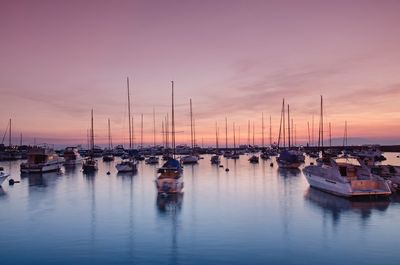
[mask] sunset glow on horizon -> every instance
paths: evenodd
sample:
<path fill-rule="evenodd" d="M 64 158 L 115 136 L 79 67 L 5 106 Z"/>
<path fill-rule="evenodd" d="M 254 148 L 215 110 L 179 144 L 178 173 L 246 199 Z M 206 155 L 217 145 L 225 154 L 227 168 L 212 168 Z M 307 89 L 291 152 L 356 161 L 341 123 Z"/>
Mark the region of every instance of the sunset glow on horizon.
<path fill-rule="evenodd" d="M 314 138 L 318 141 L 318 130 L 320 95 L 324 98 L 324 124 L 325 142 L 328 143 L 328 124 L 331 123 L 333 144 L 341 144 L 344 131 L 344 122 L 348 121 L 349 143 L 399 144 L 400 140 L 400 110 L 398 105 L 400 94 L 400 30 L 399 1 L 182 1 L 1 1 L 0 6 L 0 94 L 0 129 L 3 133 L 12 117 L 13 144 L 18 144 L 21 132 L 24 144 L 32 144 L 34 140 L 61 145 L 86 145 L 86 134 L 90 124 L 90 109 L 94 109 L 95 144 L 107 144 L 107 119 L 110 118 L 113 143 L 128 145 L 128 122 L 126 77 L 130 78 L 131 104 L 134 121 L 135 146 L 140 143 L 140 118 L 144 114 L 144 141 L 146 145 L 153 143 L 153 107 L 156 115 L 156 144 L 162 144 L 161 124 L 171 112 L 171 79 L 175 82 L 175 104 L 177 144 L 190 144 L 189 98 L 193 100 L 197 145 L 215 145 L 215 123 L 219 126 L 220 146 L 225 146 L 225 118 L 227 118 L 229 146 L 233 145 L 233 121 L 236 126 L 237 144 L 248 144 L 248 121 L 251 123 L 251 144 L 253 121 L 255 125 L 255 144 L 262 145 L 262 112 L 264 116 L 265 144 L 269 144 L 269 116 L 272 120 L 272 141 L 277 142 L 282 98 L 290 105 L 291 116 L 296 127 L 297 144 L 306 144 L 308 140 L 307 122 L 311 123 L 314 115 Z"/>

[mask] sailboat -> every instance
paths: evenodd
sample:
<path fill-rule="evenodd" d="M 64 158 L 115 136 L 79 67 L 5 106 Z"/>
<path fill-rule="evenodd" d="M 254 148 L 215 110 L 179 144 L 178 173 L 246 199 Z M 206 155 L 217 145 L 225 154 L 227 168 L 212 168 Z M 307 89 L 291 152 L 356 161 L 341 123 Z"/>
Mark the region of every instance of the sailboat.
<path fill-rule="evenodd" d="M 172 143 L 173 157 L 164 163 L 162 167 L 158 169 L 158 175 L 156 181 L 156 187 L 159 194 L 163 194 L 165 195 L 178 193 L 182 192 L 184 185 L 182 174 L 183 169 L 178 160 L 175 159 L 176 152 L 175 143 L 175 125 L 174 102 L 174 81 L 171 81 L 172 91 L 172 117 L 171 115 L 172 123 Z"/>
<path fill-rule="evenodd" d="M 218 164 L 216 165 L 220 164 L 221 160 L 220 159 L 219 150 L 218 133 L 218 126 L 216 122 L 216 150 L 215 155 L 212 155 L 210 160 L 211 162 L 211 164 Z"/>
<path fill-rule="evenodd" d="M 239 159 L 239 154 L 236 149 L 236 134 L 235 123 L 233 123 L 233 133 L 234 145 L 232 154 L 230 158 L 233 159 Z"/>
<path fill-rule="evenodd" d="M 109 162 L 114 161 L 114 156 L 112 150 L 111 137 L 110 120 L 109 118 L 108 121 L 108 149 L 105 150 L 103 154 L 103 161 L 105 162 Z"/>
<path fill-rule="evenodd" d="M 283 127 L 283 133 L 284 149 L 280 152 L 278 158 L 277 156 L 276 160 L 280 168 L 290 168 L 294 169 L 298 168 L 301 164 L 302 162 L 300 158 L 299 160 L 299 152 L 296 150 L 290 150 L 291 145 L 290 143 L 291 139 L 290 134 L 290 123 L 289 104 L 288 107 L 288 148 L 285 148 L 285 118 L 286 120 L 285 113 L 285 100 L 283 99 L 282 109 L 281 116 L 281 127 Z"/>
<path fill-rule="evenodd" d="M 132 157 L 128 156 L 128 158 L 124 159 L 119 163 L 116 166 L 117 171 L 122 173 L 129 172 L 136 172 L 137 170 L 137 163 Z M 129 130 L 129 148 L 131 151 L 132 147 L 132 139 L 131 126 L 130 99 L 129 81 L 129 77 L 127 77 L 127 81 L 128 101 L 128 110 Z"/>
<path fill-rule="evenodd" d="M 91 111 L 91 121 L 90 140 L 90 152 L 89 157 L 85 158 L 82 167 L 84 173 L 91 173 L 97 171 L 98 169 L 97 161 L 95 160 L 93 156 L 94 150 L 94 138 L 93 119 L 93 108 Z"/>
<path fill-rule="evenodd" d="M 181 157 L 181 163 L 184 164 L 194 164 L 198 163 L 199 158 L 198 156 L 194 154 L 194 143 L 193 124 L 193 120 L 192 105 L 192 101 L 190 98 L 190 108 L 191 134 L 191 153 L 188 155 Z"/>

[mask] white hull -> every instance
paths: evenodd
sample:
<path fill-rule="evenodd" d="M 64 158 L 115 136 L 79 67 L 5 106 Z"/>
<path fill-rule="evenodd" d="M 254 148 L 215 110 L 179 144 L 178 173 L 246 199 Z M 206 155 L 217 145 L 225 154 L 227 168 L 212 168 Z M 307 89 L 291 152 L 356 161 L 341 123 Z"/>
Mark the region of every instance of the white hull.
<path fill-rule="evenodd" d="M 193 164 L 198 163 L 198 158 L 199 157 L 195 156 L 189 155 L 191 156 L 186 156 L 181 158 L 181 163 L 184 164 Z"/>
<path fill-rule="evenodd" d="M 5 173 L 1 173 L 0 176 L 0 187 L 4 181 L 9 177 L 9 174 Z"/>
<path fill-rule="evenodd" d="M 352 182 L 344 182 L 334 181 L 320 176 L 314 175 L 310 173 L 304 172 L 307 180 L 310 186 L 339 196 L 347 197 L 366 196 L 387 195 L 391 195 L 390 189 L 387 183 L 382 180 L 382 184 L 386 187 L 384 188 L 359 189 L 357 190 L 353 188 Z M 365 180 L 364 183 L 365 183 L 369 180 Z"/>
<path fill-rule="evenodd" d="M 64 162 L 64 166 L 70 166 L 81 165 L 83 163 L 84 159 L 82 157 L 81 159 L 71 160 L 67 160 Z"/>
<path fill-rule="evenodd" d="M 116 167 L 117 171 L 120 172 L 133 172 L 137 170 L 136 165 L 135 166 L 129 165 L 125 165 L 117 164 Z"/>
<path fill-rule="evenodd" d="M 42 164 L 21 164 L 21 172 L 24 173 L 42 173 L 46 172 L 57 171 L 61 169 L 63 162 L 61 161 L 54 161 L 50 162 Z"/>

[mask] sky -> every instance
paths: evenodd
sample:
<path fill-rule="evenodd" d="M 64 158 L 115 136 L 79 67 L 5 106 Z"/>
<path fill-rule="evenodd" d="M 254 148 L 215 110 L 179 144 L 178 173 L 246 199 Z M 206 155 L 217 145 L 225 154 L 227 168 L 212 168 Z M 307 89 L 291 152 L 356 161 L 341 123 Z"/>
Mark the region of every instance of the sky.
<path fill-rule="evenodd" d="M 324 131 L 327 141 L 329 121 L 334 143 L 342 143 L 345 119 L 348 123 L 349 142 L 354 144 L 365 143 L 396 144 L 400 143 L 400 48 L 400 1 L 339 0 L 335 1 L 238 1 L 234 0 L 192 1 L 134 1 L 40 0 L 34 1 L 0 0 L 0 133 L 5 132 L 9 118 L 12 118 L 13 143 L 18 143 L 21 132 L 24 143 L 31 144 L 34 140 L 59 144 L 86 144 L 87 130 L 90 126 L 90 109 L 94 109 L 95 143 L 107 144 L 107 118 L 111 120 L 113 144 L 128 142 L 128 121 L 126 77 L 130 78 L 131 102 L 134 124 L 134 140 L 136 144 L 140 141 L 140 116 L 144 115 L 144 143 L 153 143 L 153 107 L 155 111 L 157 144 L 162 142 L 162 122 L 170 111 L 171 80 L 175 80 L 177 143 L 190 143 L 190 129 L 189 100 L 192 99 L 197 143 L 215 144 L 215 123 L 220 127 L 220 142 L 225 143 L 225 117 L 227 117 L 229 145 L 233 144 L 233 121 L 236 128 L 237 143 L 247 144 L 247 123 L 255 124 L 255 144 L 262 143 L 262 112 L 265 118 L 265 142 L 269 144 L 269 115 L 272 121 L 272 140 L 277 141 L 282 99 L 290 104 L 291 116 L 296 127 L 296 142 L 305 144 L 308 140 L 307 121 L 311 125 L 313 114 L 315 135 L 318 129 L 320 94 L 324 99 Z"/>

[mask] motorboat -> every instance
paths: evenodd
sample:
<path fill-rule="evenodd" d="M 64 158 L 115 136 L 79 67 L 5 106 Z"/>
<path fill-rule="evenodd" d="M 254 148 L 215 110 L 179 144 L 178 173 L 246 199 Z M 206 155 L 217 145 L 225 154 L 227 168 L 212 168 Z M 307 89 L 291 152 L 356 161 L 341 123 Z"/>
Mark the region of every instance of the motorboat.
<path fill-rule="evenodd" d="M 117 172 L 136 172 L 137 170 L 137 162 L 133 159 L 125 159 L 116 165 Z"/>
<path fill-rule="evenodd" d="M 64 165 L 66 166 L 70 166 L 82 164 L 84 159 L 83 158 L 79 153 L 77 148 L 75 147 L 67 147 L 64 151 Z"/>
<path fill-rule="evenodd" d="M 304 174 L 310 186 L 336 195 L 346 197 L 377 196 L 387 196 L 391 194 L 391 190 L 387 181 L 377 175 L 371 173 L 370 169 L 358 158 L 347 157 L 349 158 L 330 158 L 324 163 L 307 166 L 303 169 Z"/>
<path fill-rule="evenodd" d="M 87 157 L 89 158 L 85 158 L 83 165 L 82 164 L 83 173 L 92 173 L 98 170 L 98 165 L 97 160 L 96 160 L 92 157 Z"/>
<path fill-rule="evenodd" d="M 181 157 L 181 159 L 180 160 L 182 164 L 194 164 L 198 163 L 199 157 L 196 155 L 188 155 Z"/>
<path fill-rule="evenodd" d="M 249 158 L 249 162 L 252 163 L 259 163 L 259 157 L 255 155 L 253 155 Z"/>
<path fill-rule="evenodd" d="M 210 158 L 211 164 L 220 164 L 221 160 L 220 161 L 220 156 L 218 155 L 215 155 L 211 156 L 211 160 Z"/>
<path fill-rule="evenodd" d="M 269 154 L 266 152 L 262 152 L 260 156 L 262 158 L 260 159 L 266 160 L 270 158 Z"/>
<path fill-rule="evenodd" d="M 38 147 L 36 146 L 31 148 L 28 152 L 27 158 L 27 162 L 21 163 L 20 168 L 21 173 L 42 173 L 47 172 L 56 171 L 60 170 L 64 162 L 64 159 L 58 156 L 54 151 L 54 150 L 46 146 L 44 147 Z"/>
<path fill-rule="evenodd" d="M 156 181 L 156 187 L 159 194 L 171 194 L 178 193 L 182 192 L 184 186 L 182 174 L 182 168 L 178 160 L 174 159 L 170 159 L 164 163 L 162 167 L 158 169 L 158 175 Z"/>
<path fill-rule="evenodd" d="M 159 162 L 159 158 L 156 156 L 149 156 L 146 160 L 145 158 L 145 163 L 148 164 L 158 164 Z"/>
<path fill-rule="evenodd" d="M 0 167 L 0 187 L 4 181 L 10 176 L 10 174 L 5 172 L 3 168 L 4 167 Z"/>
<path fill-rule="evenodd" d="M 105 150 L 103 154 L 102 159 L 105 162 L 109 162 L 114 161 L 114 156 L 112 150 L 108 149 L 106 150 Z"/>

